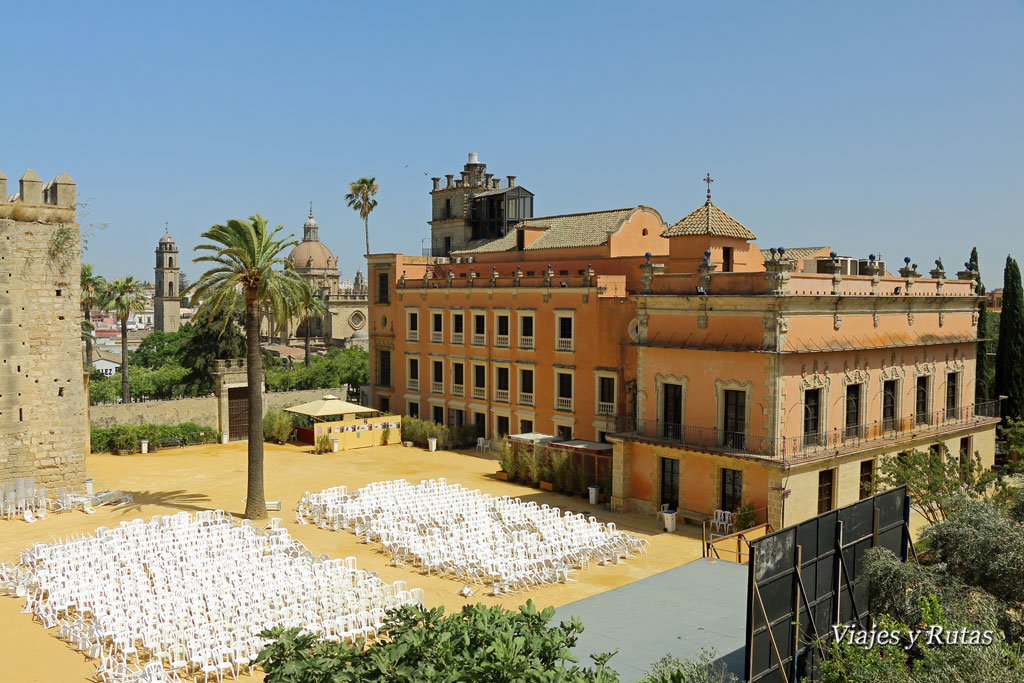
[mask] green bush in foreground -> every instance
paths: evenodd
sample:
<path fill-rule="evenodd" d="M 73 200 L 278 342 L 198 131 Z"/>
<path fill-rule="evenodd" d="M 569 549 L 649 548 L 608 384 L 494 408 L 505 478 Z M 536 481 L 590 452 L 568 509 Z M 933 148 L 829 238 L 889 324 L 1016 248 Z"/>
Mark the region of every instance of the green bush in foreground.
<path fill-rule="evenodd" d="M 290 415 L 281 411 L 268 411 L 265 415 L 263 421 L 263 431 L 264 439 L 276 443 L 283 444 L 287 442 L 294 428 L 293 421 Z"/>

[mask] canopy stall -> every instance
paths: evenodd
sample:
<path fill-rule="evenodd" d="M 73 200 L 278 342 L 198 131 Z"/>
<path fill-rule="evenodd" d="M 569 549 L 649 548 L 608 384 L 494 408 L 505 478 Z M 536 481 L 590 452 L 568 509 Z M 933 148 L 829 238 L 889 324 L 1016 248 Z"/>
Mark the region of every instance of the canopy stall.
<path fill-rule="evenodd" d="M 400 441 L 400 418 L 390 415 L 386 415 L 377 410 L 346 401 L 332 395 L 326 395 L 320 399 L 284 409 L 284 411 L 309 417 L 314 421 L 312 427 L 297 427 L 298 440 L 316 444 L 317 437 L 325 434 L 335 441 L 339 450 L 377 445 Z"/>

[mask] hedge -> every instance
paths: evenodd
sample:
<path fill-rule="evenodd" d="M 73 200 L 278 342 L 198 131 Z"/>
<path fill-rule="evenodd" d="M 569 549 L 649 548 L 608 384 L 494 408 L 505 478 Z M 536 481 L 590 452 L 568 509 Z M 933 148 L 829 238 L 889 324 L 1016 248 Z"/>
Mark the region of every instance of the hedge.
<path fill-rule="evenodd" d="M 142 439 L 148 439 L 150 452 L 158 450 L 161 440 L 175 438 L 187 445 L 202 443 L 215 443 L 218 439 L 217 431 L 211 427 L 207 427 L 191 422 L 174 425 L 159 425 L 149 424 L 134 426 L 122 425 L 106 428 L 91 428 L 91 451 L 115 453 L 120 447 L 133 452 L 140 452 Z"/>
<path fill-rule="evenodd" d="M 430 421 L 406 416 L 401 419 L 402 439 L 426 447 L 428 438 L 436 438 L 439 449 L 454 448 L 464 448 L 474 446 L 480 433 L 478 427 L 474 424 L 460 426 L 452 428 Z"/>

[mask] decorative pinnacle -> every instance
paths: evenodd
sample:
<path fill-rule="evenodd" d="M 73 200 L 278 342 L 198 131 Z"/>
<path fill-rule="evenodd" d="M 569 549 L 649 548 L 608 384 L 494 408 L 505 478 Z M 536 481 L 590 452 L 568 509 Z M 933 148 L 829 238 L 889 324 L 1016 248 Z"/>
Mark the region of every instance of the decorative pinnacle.
<path fill-rule="evenodd" d="M 711 199 L 711 191 L 710 189 L 711 183 L 715 181 L 711 177 L 709 171 L 703 180 L 707 185 L 707 192 L 706 197 L 709 202 Z"/>
<path fill-rule="evenodd" d="M 311 201 L 309 202 L 310 206 L 309 213 L 309 218 L 313 218 L 313 210 L 312 205 L 313 207 L 313 202 Z"/>

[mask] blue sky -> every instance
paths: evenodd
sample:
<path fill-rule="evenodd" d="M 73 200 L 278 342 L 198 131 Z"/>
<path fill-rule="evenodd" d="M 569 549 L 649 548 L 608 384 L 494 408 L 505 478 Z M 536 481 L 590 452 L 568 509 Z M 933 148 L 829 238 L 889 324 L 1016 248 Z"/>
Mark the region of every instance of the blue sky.
<path fill-rule="evenodd" d="M 109 278 L 129 273 L 152 280 L 153 250 L 166 222 L 184 252 L 209 225 L 258 212 L 300 235 L 309 200 L 313 200 L 322 239 L 339 257 L 345 278 L 363 264 L 362 224 L 342 200 L 349 180 L 374 174 L 382 187 L 371 223 L 372 250 L 417 253 L 428 230 L 430 176 L 458 172 L 472 150 L 501 178 L 510 173 L 536 194 L 537 215 L 648 204 L 671 223 L 703 202 L 703 173 L 712 172 L 714 201 L 757 233 L 761 247 L 829 244 L 845 255 L 882 252 L 891 266 L 908 254 L 926 270 L 937 256 L 954 272 L 977 244 L 987 286 L 1000 286 L 1006 253 L 1024 257 L 1024 2 L 933 2 L 530 3 L 338 3 L 332 2 L 16 3 L 3 9 L 5 84 L 0 93 L 0 165 L 11 193 L 25 167 L 47 179 L 67 170 L 90 205 L 83 222 L 110 225 L 92 237 L 85 257 Z"/>

